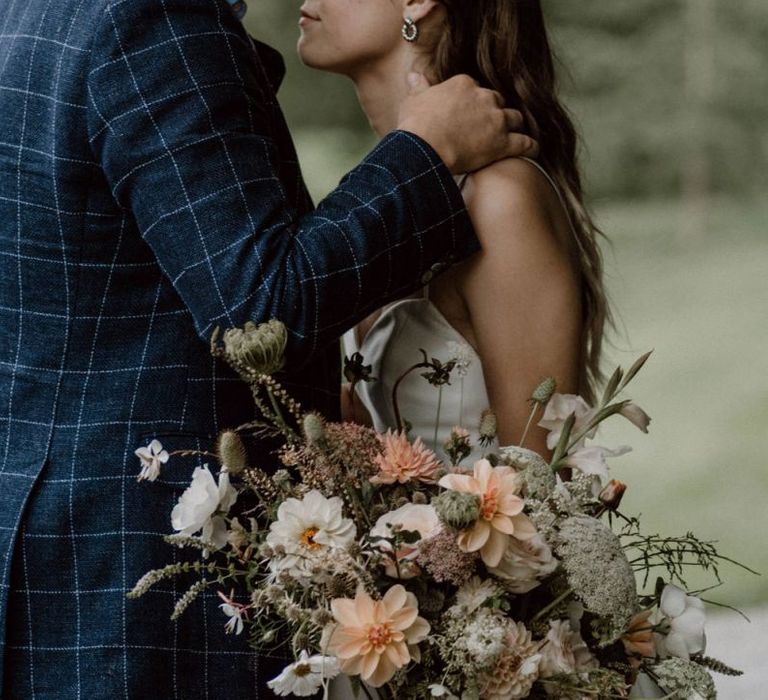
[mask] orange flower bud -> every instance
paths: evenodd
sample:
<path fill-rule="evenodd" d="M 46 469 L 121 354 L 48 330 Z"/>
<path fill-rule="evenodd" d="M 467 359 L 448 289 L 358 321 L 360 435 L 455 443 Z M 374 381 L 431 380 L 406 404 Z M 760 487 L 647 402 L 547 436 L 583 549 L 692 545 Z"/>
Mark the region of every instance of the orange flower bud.
<path fill-rule="evenodd" d="M 627 485 L 617 480 L 612 480 L 600 491 L 598 498 L 605 506 L 612 510 L 617 510 L 627 488 Z"/>

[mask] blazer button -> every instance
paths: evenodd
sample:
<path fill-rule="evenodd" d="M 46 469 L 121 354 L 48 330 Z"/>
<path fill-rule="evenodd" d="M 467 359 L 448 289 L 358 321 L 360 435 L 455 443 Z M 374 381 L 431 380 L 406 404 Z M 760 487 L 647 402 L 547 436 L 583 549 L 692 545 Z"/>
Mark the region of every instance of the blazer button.
<path fill-rule="evenodd" d="M 423 273 L 421 277 L 421 282 L 423 286 L 430 283 L 434 277 L 434 272 L 430 269 Z"/>

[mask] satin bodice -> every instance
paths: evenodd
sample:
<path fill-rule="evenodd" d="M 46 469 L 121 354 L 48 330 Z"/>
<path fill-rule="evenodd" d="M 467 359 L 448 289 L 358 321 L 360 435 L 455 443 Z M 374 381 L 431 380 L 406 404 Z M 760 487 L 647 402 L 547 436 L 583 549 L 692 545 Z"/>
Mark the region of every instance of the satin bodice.
<path fill-rule="evenodd" d="M 472 347 L 447 320 L 431 300 L 425 295 L 418 298 L 405 299 L 386 306 L 368 331 L 362 343 L 358 344 L 355 330 L 349 331 L 343 338 L 345 352 L 348 356 L 357 351 L 362 354 L 365 362 L 372 365 L 373 382 L 360 382 L 356 389 L 358 397 L 371 415 L 376 429 L 382 431 L 396 426 L 393 398 L 393 388 L 400 377 L 416 364 L 423 361 L 422 348 L 430 358 L 445 362 L 457 360 L 449 383 L 439 387 L 432 386 L 422 375 L 427 369 L 417 369 L 409 373 L 398 388 L 397 399 L 402 418 L 410 424 L 413 436 L 418 436 L 443 459 L 448 459 L 442 449 L 454 425 L 468 429 L 474 449 L 468 460 L 479 459 L 488 448 L 478 446 L 481 412 L 490 407 L 480 358 Z"/>

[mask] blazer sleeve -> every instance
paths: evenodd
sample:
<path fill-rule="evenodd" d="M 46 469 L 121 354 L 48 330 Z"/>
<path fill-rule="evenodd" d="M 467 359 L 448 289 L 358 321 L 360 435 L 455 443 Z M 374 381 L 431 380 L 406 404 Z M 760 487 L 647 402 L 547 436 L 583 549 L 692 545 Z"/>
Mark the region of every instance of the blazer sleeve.
<path fill-rule="evenodd" d="M 414 290 L 450 262 L 474 252 L 478 246 L 461 195 L 442 161 L 425 142 L 406 132 L 392 132 L 314 211 L 302 212 L 288 199 L 282 178 L 275 115 L 278 108 L 257 51 L 224 0 L 109 0 L 95 33 L 88 82 L 88 129 L 92 148 L 118 204 L 131 212 L 140 232 L 191 313 L 200 337 L 208 339 L 214 327 L 279 318 L 289 327 L 288 360 L 294 367 L 302 364 L 382 303 Z"/>

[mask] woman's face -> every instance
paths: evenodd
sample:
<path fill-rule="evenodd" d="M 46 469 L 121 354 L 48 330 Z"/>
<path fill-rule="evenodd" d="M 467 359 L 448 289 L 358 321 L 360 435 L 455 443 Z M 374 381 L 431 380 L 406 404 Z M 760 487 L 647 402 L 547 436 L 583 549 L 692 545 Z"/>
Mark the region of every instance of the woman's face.
<path fill-rule="evenodd" d="M 301 10 L 300 28 L 301 34 L 298 43 L 299 56 L 306 65 L 318 69 L 352 76 L 362 67 L 376 63 L 390 55 L 402 45 L 403 4 L 398 0 L 305 0 Z"/>

